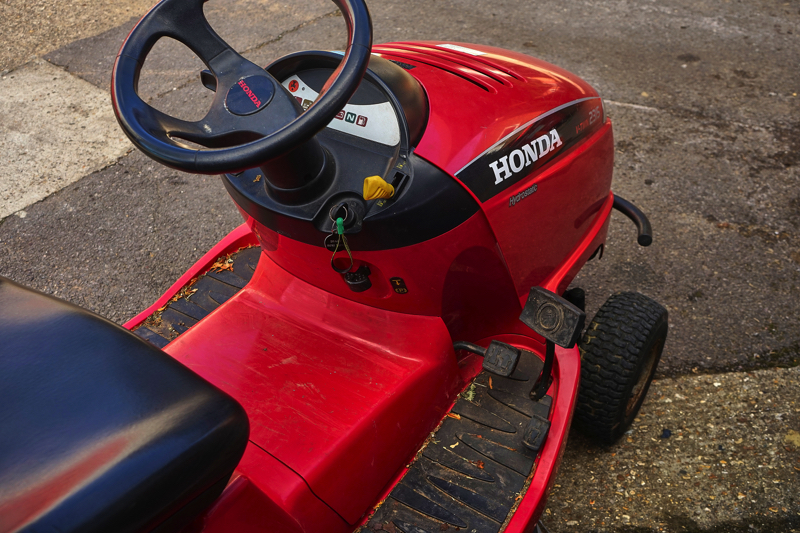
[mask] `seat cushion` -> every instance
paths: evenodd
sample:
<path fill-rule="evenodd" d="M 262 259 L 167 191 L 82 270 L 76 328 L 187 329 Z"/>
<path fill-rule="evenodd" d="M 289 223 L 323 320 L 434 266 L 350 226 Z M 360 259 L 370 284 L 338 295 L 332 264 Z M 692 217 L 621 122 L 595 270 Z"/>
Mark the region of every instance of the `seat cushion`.
<path fill-rule="evenodd" d="M 234 400 L 161 351 L 122 328 L 81 308 L 20 286 L 0 276 L 0 531 L 119 532 L 175 529 L 190 520 L 221 491 L 241 457 L 248 439 L 249 427 L 244 409 Z"/>

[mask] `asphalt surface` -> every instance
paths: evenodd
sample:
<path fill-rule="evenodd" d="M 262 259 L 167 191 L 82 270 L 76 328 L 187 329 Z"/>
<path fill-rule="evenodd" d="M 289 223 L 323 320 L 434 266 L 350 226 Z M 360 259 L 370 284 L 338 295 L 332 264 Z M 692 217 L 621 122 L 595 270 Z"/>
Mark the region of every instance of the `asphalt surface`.
<path fill-rule="evenodd" d="M 589 262 L 574 283 L 586 289 L 590 316 L 615 290 L 636 290 L 654 298 L 669 308 L 671 329 L 656 383 L 634 432 L 615 448 L 597 449 L 574 434 L 545 519 L 552 531 L 800 531 L 800 451 L 793 435 L 800 431 L 796 370 L 785 370 L 800 363 L 800 99 L 800 4 L 793 2 L 691 2 L 683 0 L 597 2 L 426 0 L 409 3 L 370 1 L 376 41 L 434 39 L 482 43 L 534 55 L 581 75 L 601 92 L 616 130 L 615 191 L 648 212 L 655 230 L 655 243 L 647 249 L 636 246 L 633 225 L 615 213 L 603 258 Z M 93 0 L 74 2 L 0 0 L 0 158 L 0 205 L 11 214 L 0 221 L 0 275 L 70 300 L 121 323 L 151 303 L 195 260 L 242 220 L 217 178 L 185 174 L 158 166 L 119 140 L 118 132 L 97 135 L 106 118 L 96 105 L 107 93 L 113 60 L 120 43 L 150 2 L 132 1 L 119 6 Z M 307 0 L 289 3 L 252 0 L 214 0 L 205 5 L 208 18 L 219 33 L 248 58 L 262 64 L 295 50 L 341 48 L 345 33 L 333 3 Z M 159 42 L 144 68 L 140 93 L 158 108 L 185 119 L 201 115 L 211 101 L 198 80 L 198 60 L 176 43 Z M 664 446 L 692 433 L 738 451 L 736 457 L 702 453 L 688 445 L 665 451 Z M 53 113 L 42 115 L 19 96 L 38 84 L 49 84 L 41 98 L 62 98 Z M 644 476 L 645 488 L 633 488 L 608 473 L 611 466 Z M 742 463 L 713 479 L 704 473 L 711 459 Z M 686 409 L 660 409 L 659 397 L 673 399 L 685 396 Z M 37 198 L 14 205 L 21 193 L 40 189 Z M 588 467 L 596 460 L 606 467 L 602 478 Z M 738 476 L 718 491 L 716 479 Z M 754 407 L 743 398 L 761 397 Z M 690 468 L 672 468 L 691 460 Z"/>

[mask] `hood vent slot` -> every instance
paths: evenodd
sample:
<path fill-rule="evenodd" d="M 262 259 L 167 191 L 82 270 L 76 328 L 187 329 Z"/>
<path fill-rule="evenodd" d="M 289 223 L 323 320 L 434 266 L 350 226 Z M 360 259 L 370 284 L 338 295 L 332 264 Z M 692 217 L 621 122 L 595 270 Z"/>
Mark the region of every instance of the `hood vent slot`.
<path fill-rule="evenodd" d="M 477 56 L 454 50 L 423 44 L 399 42 L 401 43 L 390 43 L 376 48 L 390 50 L 398 55 L 407 55 L 419 61 L 451 72 L 462 77 L 470 76 L 473 83 L 494 85 L 498 84 L 512 88 L 515 82 L 525 83 L 527 81 L 522 75 L 505 65 L 483 56 Z M 497 91 L 487 89 L 491 92 Z"/>
<path fill-rule="evenodd" d="M 380 48 L 374 47 L 373 52 L 379 54 L 387 60 L 398 61 L 411 61 L 417 64 L 422 64 L 443 70 L 461 78 L 475 85 L 482 90 L 492 93 L 497 93 L 496 83 L 492 83 L 493 79 L 471 69 L 455 65 L 447 61 L 438 59 L 429 55 L 398 49 L 388 46 L 381 46 Z"/>

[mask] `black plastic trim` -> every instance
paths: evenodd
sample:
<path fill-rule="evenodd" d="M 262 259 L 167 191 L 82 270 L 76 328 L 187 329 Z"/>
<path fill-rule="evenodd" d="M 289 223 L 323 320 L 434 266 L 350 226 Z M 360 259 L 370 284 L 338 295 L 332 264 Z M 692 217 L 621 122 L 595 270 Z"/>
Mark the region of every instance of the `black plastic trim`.
<path fill-rule="evenodd" d="M 321 247 L 330 231 L 329 210 L 332 205 L 346 200 L 365 203 L 366 213 L 360 231 L 346 235 L 352 251 L 372 251 L 392 249 L 418 244 L 441 235 L 457 227 L 479 211 L 479 206 L 464 188 L 448 174 L 413 154 L 387 170 L 376 171 L 379 166 L 390 164 L 390 157 L 366 150 L 364 146 L 352 146 L 359 140 L 329 129 L 319 135 L 320 141 L 336 158 L 336 178 L 326 197 L 307 205 L 289 206 L 280 203 L 270 196 L 255 170 L 246 171 L 237 176 L 223 175 L 223 183 L 237 204 L 248 214 L 265 226 L 294 240 Z M 395 174 L 403 175 L 405 183 L 393 200 L 364 202 L 360 195 L 364 177 L 377 174 L 391 177 Z"/>
<path fill-rule="evenodd" d="M 456 173 L 457 177 L 470 189 L 481 202 L 485 202 L 535 173 L 540 171 L 567 151 L 589 137 L 603 125 L 598 110 L 602 108 L 600 97 L 587 97 L 562 105 L 547 112 L 519 128 L 484 152 Z M 514 170 L 514 155 L 520 157 L 520 169 Z"/>

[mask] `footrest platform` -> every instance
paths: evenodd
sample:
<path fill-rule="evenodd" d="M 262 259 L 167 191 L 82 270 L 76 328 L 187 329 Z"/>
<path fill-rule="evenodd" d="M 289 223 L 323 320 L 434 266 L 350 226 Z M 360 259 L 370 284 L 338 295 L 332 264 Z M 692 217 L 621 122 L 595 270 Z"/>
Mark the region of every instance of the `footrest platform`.
<path fill-rule="evenodd" d="M 490 533 L 500 531 L 518 501 L 522 499 L 535 466 L 536 454 L 523 445 L 523 434 L 533 416 L 549 418 L 552 397 L 546 396 L 539 402 L 531 402 L 528 395 L 544 364 L 533 352 L 523 350 L 518 367 L 510 377 L 505 378 L 482 371 L 458 400 L 441 425 L 427 442 L 406 474 L 359 532 L 379 531 L 411 533 L 436 533 L 453 528 Z"/>

